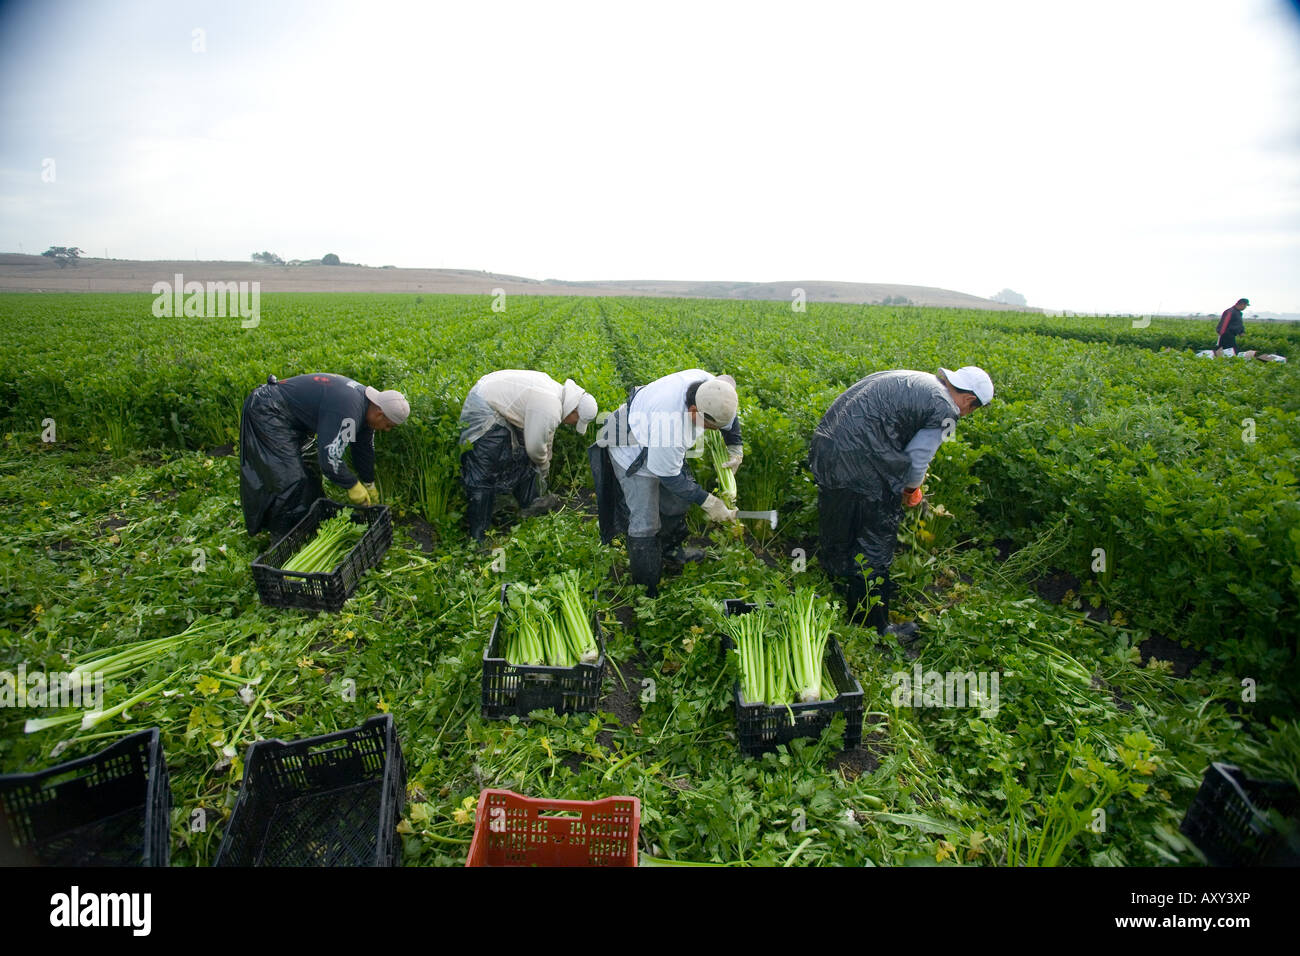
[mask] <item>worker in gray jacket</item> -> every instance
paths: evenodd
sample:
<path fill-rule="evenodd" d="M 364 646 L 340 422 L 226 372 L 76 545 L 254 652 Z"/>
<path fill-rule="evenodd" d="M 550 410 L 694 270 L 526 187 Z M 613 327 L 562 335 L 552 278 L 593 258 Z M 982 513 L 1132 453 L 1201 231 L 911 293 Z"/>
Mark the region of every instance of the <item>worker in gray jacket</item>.
<path fill-rule="evenodd" d="M 819 489 L 820 551 L 822 567 L 838 581 L 845 594 L 850 616 L 854 616 L 867 593 L 866 567 L 872 570 L 873 590 L 882 598 L 865 620 L 882 634 L 888 631 L 905 640 L 914 634 L 915 625 L 890 628 L 888 618 L 891 589 L 889 574 L 904 506 L 918 506 L 922 499 L 921 486 L 930 463 L 946 433 L 950 435 L 959 418 L 992 401 L 994 390 L 990 376 L 977 366 L 967 366 L 954 371 L 940 369 L 939 374 L 902 370 L 876 372 L 856 383 L 834 401 L 815 430 L 810 449 L 810 466 Z"/>
<path fill-rule="evenodd" d="M 469 504 L 468 524 L 471 537 L 481 540 L 490 524 L 496 493 L 512 492 L 522 510 L 544 492 L 544 482 L 551 466 L 554 434 L 561 423 L 571 425 L 582 435 L 599 410 L 594 398 L 570 379 L 561 384 L 542 372 L 526 370 L 500 370 L 479 378 L 464 402 L 460 419 L 462 445 L 472 445 L 461 457 L 461 473 Z"/>

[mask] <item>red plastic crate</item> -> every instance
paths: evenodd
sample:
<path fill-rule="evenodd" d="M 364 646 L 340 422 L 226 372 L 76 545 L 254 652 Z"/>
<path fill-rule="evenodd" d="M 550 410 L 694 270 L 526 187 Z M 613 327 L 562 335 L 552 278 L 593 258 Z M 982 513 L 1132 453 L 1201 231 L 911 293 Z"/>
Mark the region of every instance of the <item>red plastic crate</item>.
<path fill-rule="evenodd" d="M 485 789 L 480 794 L 476 815 L 475 829 L 466 865 L 472 867 L 505 866 L 546 866 L 569 867 L 637 866 L 640 805 L 638 798 L 619 796 L 592 801 L 554 800 L 526 797 L 507 790 Z"/>

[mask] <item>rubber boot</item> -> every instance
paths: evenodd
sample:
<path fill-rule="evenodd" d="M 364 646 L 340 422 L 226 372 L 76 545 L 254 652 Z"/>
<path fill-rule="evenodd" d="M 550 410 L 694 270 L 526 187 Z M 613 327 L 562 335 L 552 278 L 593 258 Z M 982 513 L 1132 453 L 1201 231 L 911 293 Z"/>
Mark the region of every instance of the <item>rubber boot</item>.
<path fill-rule="evenodd" d="M 659 536 L 664 564 L 672 567 L 678 572 L 686 562 L 696 562 L 704 560 L 705 554 L 701 549 L 687 548 L 682 545 L 690 533 L 684 515 L 663 518 Z"/>
<path fill-rule="evenodd" d="M 541 492 L 539 475 L 529 466 L 527 473 L 514 484 L 513 493 L 521 512 L 530 508 L 539 497 Z"/>
<path fill-rule="evenodd" d="M 662 570 L 662 555 L 659 537 L 628 537 L 627 542 L 632 582 L 646 586 L 648 597 L 656 597 L 658 593 L 658 585 Z"/>
<path fill-rule="evenodd" d="M 845 597 L 846 607 L 846 617 L 851 623 L 869 626 L 869 617 L 863 606 L 866 600 L 866 583 L 860 574 L 852 577 L 838 579 L 837 584 Z"/>
<path fill-rule="evenodd" d="M 491 524 L 495 499 L 495 492 L 491 490 L 473 490 L 468 495 L 467 517 L 470 537 L 477 541 L 482 541 L 486 532 Z"/>
<path fill-rule="evenodd" d="M 881 637 L 893 637 L 901 645 L 907 645 L 918 638 L 918 626 L 913 622 L 889 624 L 889 608 L 892 589 L 888 576 L 875 578 L 873 583 L 877 592 L 880 596 L 880 601 L 872 608 L 867 617 L 867 626 L 874 626 Z"/>
<path fill-rule="evenodd" d="M 875 605 L 865 615 L 864 625 L 870 627 L 874 627 L 881 636 L 885 635 L 888 625 L 888 601 L 883 599 Z"/>

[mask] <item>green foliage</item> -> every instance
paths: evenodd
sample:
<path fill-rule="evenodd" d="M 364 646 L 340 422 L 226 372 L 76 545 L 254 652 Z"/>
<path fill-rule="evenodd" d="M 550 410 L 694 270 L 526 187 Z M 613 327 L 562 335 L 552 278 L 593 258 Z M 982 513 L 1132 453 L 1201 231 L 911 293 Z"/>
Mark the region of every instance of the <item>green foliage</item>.
<path fill-rule="evenodd" d="M 176 796 L 172 837 L 176 863 L 210 863 L 237 792 L 244 750 L 254 739 L 303 737 L 354 725 L 379 710 L 395 713 L 409 770 L 410 807 L 401 827 L 407 864 L 462 864 L 474 799 L 484 785 L 581 800 L 625 792 L 643 800 L 642 851 L 664 861 L 778 865 L 1185 864 L 1199 861 L 1177 827 L 1210 760 L 1233 759 L 1260 776 L 1296 780 L 1295 625 L 1300 588 L 1299 401 L 1292 366 L 1215 362 L 1154 350 L 1152 342 L 1197 339 L 1196 328 L 1159 319 L 1143 330 L 1118 320 L 814 304 L 798 315 L 785 303 L 511 297 L 503 314 L 485 297 L 265 295 L 257 329 L 226 319 L 153 318 L 148 296 L 0 295 L 8 335 L 0 344 L 0 502 L 10 519 L 0 550 L 0 670 L 64 667 L 69 659 L 179 633 L 200 618 L 215 628 L 106 687 L 108 709 L 167 679 L 166 689 L 83 733 L 74 722 L 23 735 L 24 719 L 52 714 L 0 712 L 0 771 L 29 771 L 89 753 L 138 726 L 160 726 Z M 732 705 L 735 673 L 721 650 L 718 603 L 806 584 L 831 595 L 811 548 L 802 572 L 789 556 L 817 533 L 816 491 L 804 459 L 819 418 L 841 390 L 874 370 L 983 364 L 998 386 L 994 404 L 962 420 L 931 466 L 925 506 L 906 515 L 893 573 L 902 590 L 892 609 L 922 626 L 915 657 L 846 622 L 833 629 L 866 696 L 868 752 L 841 770 L 842 723 L 758 760 L 737 753 Z M 693 366 L 737 376 L 746 453 L 737 477 L 741 507 L 780 511 L 778 531 L 707 529 L 708 560 L 666 579 L 657 600 L 630 585 L 621 547 L 602 547 L 593 525 L 585 437 L 560 429 L 550 480 L 563 510 L 519 522 L 479 552 L 459 528 L 459 404 L 480 374 L 502 367 L 530 367 L 579 382 L 611 411 L 634 385 Z M 246 538 L 238 505 L 237 419 L 244 396 L 268 375 L 330 370 L 409 395 L 412 420 L 376 439 L 380 485 L 396 516 L 394 548 L 338 616 L 275 611 L 257 604 L 248 567 L 267 543 Z M 479 717 L 480 662 L 504 581 L 536 581 L 572 568 L 594 590 L 609 658 L 602 712 L 491 723 Z M 897 694 L 896 677 L 921 672 L 1000 675 L 998 707 L 930 706 Z M 1183 678 L 1137 651 L 1151 632 L 1200 650 L 1205 660 Z M 1071 574 L 1079 589 L 1061 605 L 1045 605 L 1029 588 L 1049 571 Z M 611 713 L 614 694 L 639 703 L 639 715 Z M 215 813 L 206 832 L 188 826 L 196 807 Z M 422 550 L 417 516 L 432 524 L 434 551 Z M 1270 328 L 1284 353 L 1300 339 Z M 1242 679 L 1253 680 L 1258 702 L 1242 700 Z M 58 438 L 40 440 L 50 417 Z"/>

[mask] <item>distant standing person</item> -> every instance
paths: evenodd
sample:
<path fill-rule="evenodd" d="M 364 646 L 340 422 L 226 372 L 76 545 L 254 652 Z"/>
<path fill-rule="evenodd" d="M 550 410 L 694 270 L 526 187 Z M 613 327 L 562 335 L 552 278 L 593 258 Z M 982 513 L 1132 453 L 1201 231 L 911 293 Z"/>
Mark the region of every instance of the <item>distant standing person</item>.
<path fill-rule="evenodd" d="M 1235 354 L 1237 337 L 1244 332 L 1244 326 L 1242 308 L 1250 305 L 1248 298 L 1241 298 L 1231 307 L 1222 313 L 1217 328 L 1218 338 L 1215 346 L 1216 350 L 1231 350 Z"/>

